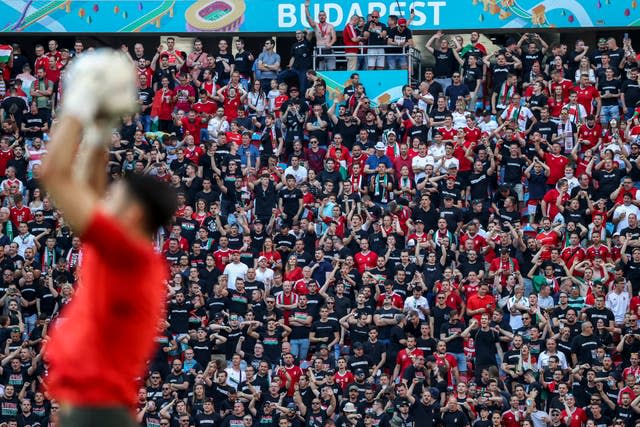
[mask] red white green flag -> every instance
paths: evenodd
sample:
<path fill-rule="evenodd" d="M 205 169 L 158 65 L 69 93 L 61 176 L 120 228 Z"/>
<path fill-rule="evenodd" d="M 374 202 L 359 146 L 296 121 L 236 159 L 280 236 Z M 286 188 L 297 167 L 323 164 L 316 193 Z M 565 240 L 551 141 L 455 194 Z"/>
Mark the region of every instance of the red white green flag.
<path fill-rule="evenodd" d="M 5 63 L 9 61 L 11 57 L 13 48 L 9 45 L 0 45 L 0 63 Z"/>

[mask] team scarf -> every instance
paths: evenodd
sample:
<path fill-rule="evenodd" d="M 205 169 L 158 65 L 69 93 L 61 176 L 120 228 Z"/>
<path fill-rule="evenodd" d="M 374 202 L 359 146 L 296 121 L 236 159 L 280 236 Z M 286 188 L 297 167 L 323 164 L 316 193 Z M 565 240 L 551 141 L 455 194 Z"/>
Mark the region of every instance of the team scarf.
<path fill-rule="evenodd" d="M 374 183 L 375 191 L 374 196 L 380 196 L 381 202 L 386 202 L 386 197 L 388 177 L 386 172 L 382 178 L 379 174 L 375 174 Z"/>
<path fill-rule="evenodd" d="M 508 100 L 515 94 L 515 85 L 509 85 L 506 81 L 501 85 L 498 97 L 498 106 L 505 106 L 508 104 Z"/>
<path fill-rule="evenodd" d="M 520 115 L 521 107 L 520 105 L 513 105 L 510 103 L 506 110 L 506 120 L 504 121 L 509 121 L 513 119 L 518 120 Z"/>

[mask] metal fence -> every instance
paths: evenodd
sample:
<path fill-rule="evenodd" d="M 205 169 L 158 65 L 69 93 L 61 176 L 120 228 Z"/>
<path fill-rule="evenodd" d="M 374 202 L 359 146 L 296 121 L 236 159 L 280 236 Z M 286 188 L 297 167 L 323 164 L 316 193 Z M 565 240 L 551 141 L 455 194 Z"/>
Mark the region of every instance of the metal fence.
<path fill-rule="evenodd" d="M 381 45 L 343 46 L 336 46 L 334 45 L 330 51 L 322 47 L 315 47 L 313 54 L 313 69 L 317 71 L 320 61 L 326 58 L 335 58 L 337 69 L 339 64 L 344 64 L 345 70 L 349 55 L 354 55 L 345 53 L 345 49 L 356 49 L 359 51 L 355 54 L 360 65 L 360 59 L 364 59 L 364 68 L 359 68 L 352 71 L 367 70 L 368 49 L 383 50 L 383 53 L 377 53 L 370 56 L 383 56 L 385 59 L 385 69 L 387 69 L 388 62 L 386 58 L 394 56 L 403 56 L 407 58 L 407 71 L 410 84 L 415 85 L 421 81 L 422 77 L 422 64 L 421 51 L 412 47 L 404 46 L 401 52 L 389 52 L 389 49 L 397 50 L 399 46 Z"/>

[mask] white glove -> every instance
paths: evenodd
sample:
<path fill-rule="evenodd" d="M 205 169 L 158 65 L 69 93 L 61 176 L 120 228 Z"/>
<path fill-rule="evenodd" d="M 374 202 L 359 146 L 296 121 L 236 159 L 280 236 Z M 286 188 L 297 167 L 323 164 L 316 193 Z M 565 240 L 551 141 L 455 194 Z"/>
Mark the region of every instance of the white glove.
<path fill-rule="evenodd" d="M 62 109 L 63 115 L 75 117 L 87 128 L 95 127 L 102 128 L 113 127 L 123 115 L 132 114 L 138 111 L 136 77 L 132 62 L 121 53 L 108 49 L 102 49 L 95 52 L 86 54 L 73 61 L 65 76 Z"/>

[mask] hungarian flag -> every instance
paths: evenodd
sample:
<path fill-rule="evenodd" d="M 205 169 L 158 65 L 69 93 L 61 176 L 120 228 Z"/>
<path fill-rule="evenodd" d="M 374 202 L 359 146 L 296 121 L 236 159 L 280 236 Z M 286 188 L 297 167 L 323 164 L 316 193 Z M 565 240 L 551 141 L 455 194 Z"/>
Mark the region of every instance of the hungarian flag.
<path fill-rule="evenodd" d="M 6 45 L 2 44 L 4 45 L 0 45 L 0 63 L 4 63 L 8 62 L 11 58 L 12 53 L 13 49 L 11 45 Z"/>

